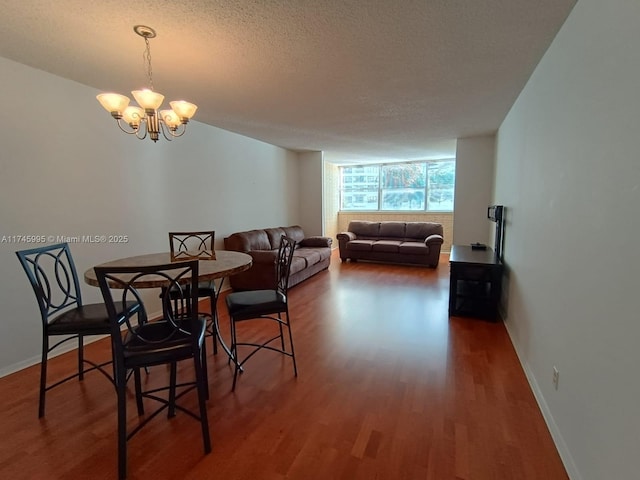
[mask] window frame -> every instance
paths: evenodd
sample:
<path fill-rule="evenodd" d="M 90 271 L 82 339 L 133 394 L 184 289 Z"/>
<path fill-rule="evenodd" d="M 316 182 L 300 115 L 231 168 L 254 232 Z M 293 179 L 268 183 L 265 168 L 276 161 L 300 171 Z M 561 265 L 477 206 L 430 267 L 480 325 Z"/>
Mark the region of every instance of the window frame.
<path fill-rule="evenodd" d="M 454 213 L 455 173 L 455 158 L 445 158 L 447 159 L 413 161 L 340 165 L 339 170 L 339 212 L 373 212 L 396 213 Z M 383 208 L 384 194 L 394 189 L 383 186 L 383 177 L 386 166 L 418 164 L 423 165 L 424 173 L 424 187 L 397 187 L 398 192 L 409 189 L 423 191 L 424 205 L 422 209 L 393 209 Z M 430 202 L 429 192 L 435 188 L 430 186 L 430 167 L 439 163 L 445 163 L 452 164 L 453 170 L 452 196 L 450 209 L 429 209 Z M 378 184 L 373 188 L 347 191 L 345 187 L 353 187 L 358 181 L 345 181 L 344 168 L 377 168 L 377 180 L 371 183 Z M 377 208 L 344 208 L 345 195 L 360 195 L 365 197 L 377 195 Z M 364 171 L 362 172 L 353 172 L 349 178 L 361 177 L 366 179 L 372 176 L 371 172 Z M 363 182 L 365 186 L 367 182 Z"/>

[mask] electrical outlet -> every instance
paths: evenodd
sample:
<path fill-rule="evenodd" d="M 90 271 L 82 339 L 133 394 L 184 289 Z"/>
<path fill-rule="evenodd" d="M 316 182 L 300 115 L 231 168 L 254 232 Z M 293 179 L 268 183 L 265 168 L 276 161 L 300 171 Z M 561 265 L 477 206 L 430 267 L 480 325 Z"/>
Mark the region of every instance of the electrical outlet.
<path fill-rule="evenodd" d="M 559 371 L 556 366 L 553 366 L 553 384 L 555 389 L 558 390 L 559 384 Z"/>

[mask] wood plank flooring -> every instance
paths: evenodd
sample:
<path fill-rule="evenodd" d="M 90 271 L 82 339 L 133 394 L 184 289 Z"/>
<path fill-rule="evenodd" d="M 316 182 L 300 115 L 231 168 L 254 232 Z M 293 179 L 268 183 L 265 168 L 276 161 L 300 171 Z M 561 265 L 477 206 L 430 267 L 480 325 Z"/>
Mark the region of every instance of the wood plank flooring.
<path fill-rule="evenodd" d="M 157 417 L 129 442 L 129 479 L 340 480 L 447 480 L 563 480 L 568 478 L 502 324 L 464 318 L 448 318 L 448 257 L 443 255 L 438 269 L 363 263 L 341 263 L 335 255 L 330 268 L 290 290 L 290 303 L 299 374 L 295 379 L 290 359 L 268 352 L 262 352 L 248 362 L 234 393 L 230 391 L 233 373 L 222 352 L 213 357 L 209 344 L 209 380 L 211 396 L 208 407 L 213 452 L 204 456 L 198 422 L 179 412 L 175 418 Z M 0 479 L 116 479 L 116 397 L 111 385 L 101 374 L 90 373 L 83 382 L 72 381 L 48 393 L 45 419 L 37 419 L 38 366 L 0 379 Z M 50 379 L 74 368 L 75 356 L 67 354 L 51 360 Z M 88 347 L 91 358 L 109 358 L 109 344 L 103 340 Z M 166 368 L 156 366 L 144 380 L 152 384 L 166 378 Z M 226 336 L 228 320 L 220 301 L 221 325 Z M 137 422 L 133 398 L 129 409 L 131 426 Z M 238 335 L 259 336 L 266 332 L 254 329 Z M 195 395 L 189 394 L 184 403 L 195 407 Z M 180 374 L 193 374 L 186 365 Z"/>

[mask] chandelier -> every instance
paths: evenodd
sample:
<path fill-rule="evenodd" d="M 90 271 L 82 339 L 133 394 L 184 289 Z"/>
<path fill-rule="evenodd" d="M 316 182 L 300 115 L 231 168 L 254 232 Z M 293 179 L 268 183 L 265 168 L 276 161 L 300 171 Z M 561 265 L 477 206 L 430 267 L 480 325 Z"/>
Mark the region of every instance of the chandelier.
<path fill-rule="evenodd" d="M 150 44 L 148 40 L 157 36 L 153 28 L 142 25 L 135 25 L 134 32 L 144 38 L 145 44 L 145 50 L 143 56 L 150 88 L 130 92 L 139 106 L 129 106 L 130 99 L 126 96 L 115 93 L 100 93 L 96 98 L 115 120 L 122 131 L 128 134 L 134 134 L 139 140 L 148 137 L 155 142 L 159 139 L 160 132 L 169 142 L 174 137 L 182 136 L 186 130 L 186 125 L 196 112 L 197 105 L 184 101 L 170 101 L 171 109 L 159 110 L 164 99 L 163 95 L 154 91 L 153 84 Z"/>

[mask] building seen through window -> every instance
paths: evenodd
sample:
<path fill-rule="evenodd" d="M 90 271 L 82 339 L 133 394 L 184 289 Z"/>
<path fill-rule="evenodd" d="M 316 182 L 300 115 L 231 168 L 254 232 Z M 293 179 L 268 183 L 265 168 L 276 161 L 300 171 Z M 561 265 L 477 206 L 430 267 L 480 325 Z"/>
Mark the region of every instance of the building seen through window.
<path fill-rule="evenodd" d="M 453 211 L 453 204 L 455 181 L 455 160 L 440 160 L 407 163 L 373 164 L 340 167 L 341 187 L 341 210 L 422 211 Z"/>

